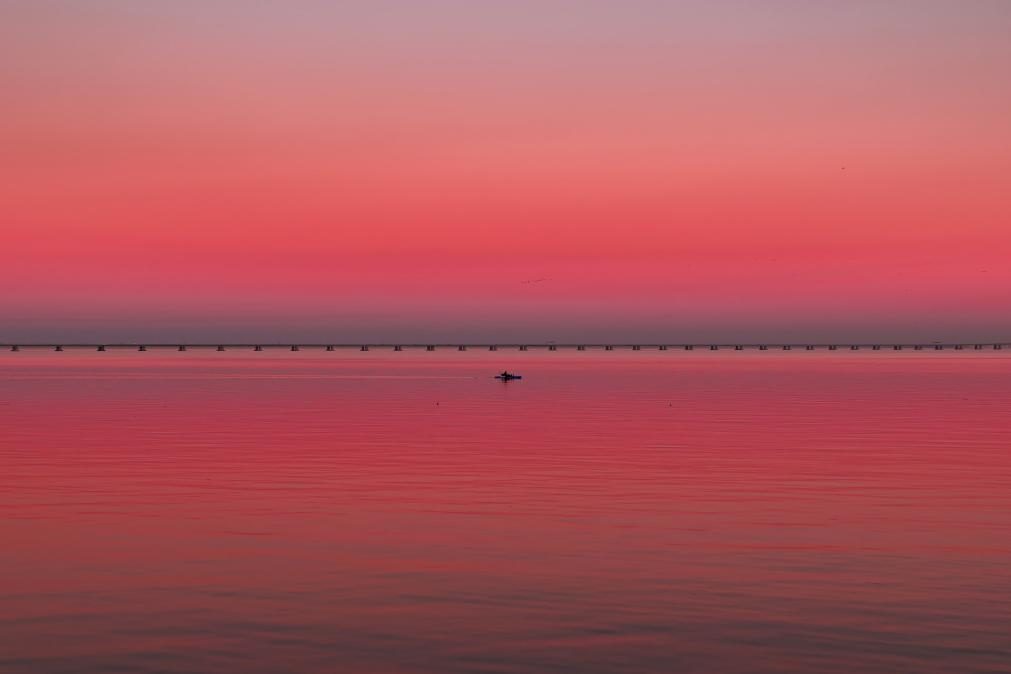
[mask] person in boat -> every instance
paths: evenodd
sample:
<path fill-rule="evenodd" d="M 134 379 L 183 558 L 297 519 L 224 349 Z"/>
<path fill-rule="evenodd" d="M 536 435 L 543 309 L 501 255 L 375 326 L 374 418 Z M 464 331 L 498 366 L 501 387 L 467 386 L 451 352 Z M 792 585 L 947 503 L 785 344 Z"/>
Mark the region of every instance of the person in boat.
<path fill-rule="evenodd" d="M 512 375 L 505 370 L 499 375 L 503 378 L 510 378 Z"/>

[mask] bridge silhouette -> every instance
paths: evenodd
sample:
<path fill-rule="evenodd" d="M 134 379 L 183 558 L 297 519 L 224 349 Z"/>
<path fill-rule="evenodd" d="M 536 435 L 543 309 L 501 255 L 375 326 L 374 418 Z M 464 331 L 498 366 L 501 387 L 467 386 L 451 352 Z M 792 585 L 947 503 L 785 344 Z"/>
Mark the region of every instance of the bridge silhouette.
<path fill-rule="evenodd" d="M 699 350 L 768 351 L 816 351 L 863 350 L 880 351 L 971 350 L 975 351 L 1011 349 L 1011 342 L 992 342 L 858 342 L 820 343 L 808 342 L 784 343 L 705 342 L 691 343 L 639 343 L 617 342 L 583 343 L 526 342 L 506 343 L 397 343 L 314 343 L 292 342 L 271 343 L 261 342 L 239 343 L 140 342 L 128 343 L 35 343 L 25 342 L 0 344 L 0 350 L 14 351 L 31 350 L 49 350 L 59 352 L 74 350 L 91 350 L 100 352 L 133 350 L 138 351 L 166 350 L 185 351 L 195 350 L 232 351 L 237 350 L 268 351 L 285 350 L 289 351 L 388 350 L 392 351 L 421 350 L 427 351 L 448 350 L 464 351 L 471 350 L 557 351 L 562 350 L 587 351 Z"/>

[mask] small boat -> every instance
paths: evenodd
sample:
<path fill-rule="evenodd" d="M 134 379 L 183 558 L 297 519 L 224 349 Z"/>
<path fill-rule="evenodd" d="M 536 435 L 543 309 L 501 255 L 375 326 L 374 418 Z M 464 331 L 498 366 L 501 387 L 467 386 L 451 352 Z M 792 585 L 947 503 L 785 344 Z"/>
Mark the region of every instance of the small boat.
<path fill-rule="evenodd" d="M 495 375 L 495 378 L 504 381 L 520 380 L 523 376 L 515 374 L 504 371 L 501 374 Z"/>

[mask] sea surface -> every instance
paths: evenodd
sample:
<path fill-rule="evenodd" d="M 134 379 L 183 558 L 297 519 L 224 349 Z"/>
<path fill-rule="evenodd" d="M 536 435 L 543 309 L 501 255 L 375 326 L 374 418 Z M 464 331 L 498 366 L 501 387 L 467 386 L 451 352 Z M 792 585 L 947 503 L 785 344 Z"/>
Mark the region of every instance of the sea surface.
<path fill-rule="evenodd" d="M 0 353 L 0 673 L 182 673 L 528 674 L 539 673 L 1011 673 L 1011 353 L 554 352 Z M 505 367 L 526 377 L 504 384 L 490 377 Z"/>

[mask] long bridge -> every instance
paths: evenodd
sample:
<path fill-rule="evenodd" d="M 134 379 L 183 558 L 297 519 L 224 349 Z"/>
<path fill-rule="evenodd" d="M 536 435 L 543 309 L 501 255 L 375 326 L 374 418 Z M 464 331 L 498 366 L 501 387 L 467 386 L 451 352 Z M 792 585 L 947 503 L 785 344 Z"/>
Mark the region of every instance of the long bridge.
<path fill-rule="evenodd" d="M 418 350 L 430 351 L 445 350 L 465 351 L 470 350 L 556 351 L 563 350 L 588 351 L 699 350 L 718 351 L 722 350 L 745 351 L 793 350 L 810 351 L 865 350 L 878 351 L 971 350 L 975 351 L 1011 349 L 1010 342 L 940 342 L 918 343 L 907 342 L 773 343 L 744 343 L 740 342 L 718 343 L 636 343 L 614 342 L 592 343 L 524 343 L 317 343 L 288 342 L 278 343 L 190 343 L 186 342 L 86 343 L 0 343 L 0 350 L 12 351 L 43 350 L 62 352 L 71 350 L 114 351 L 192 350 L 233 351 L 249 350 L 254 351 L 321 351 L 356 350 L 361 351 L 384 350 L 395 351 Z"/>

